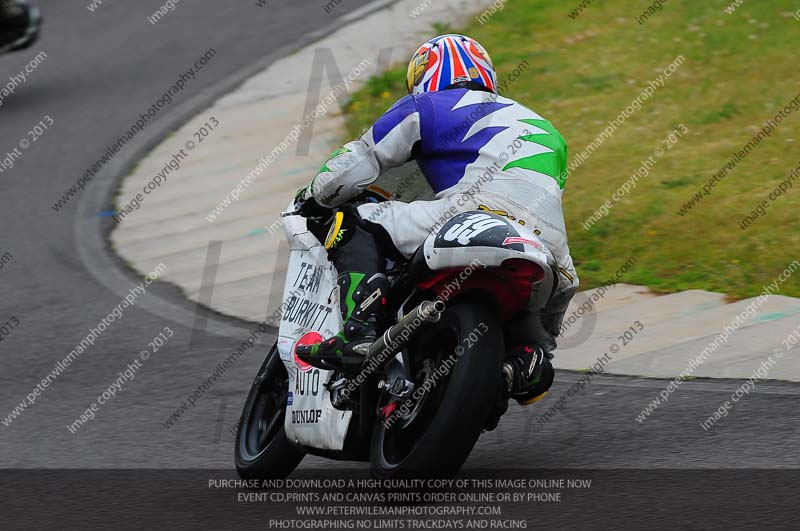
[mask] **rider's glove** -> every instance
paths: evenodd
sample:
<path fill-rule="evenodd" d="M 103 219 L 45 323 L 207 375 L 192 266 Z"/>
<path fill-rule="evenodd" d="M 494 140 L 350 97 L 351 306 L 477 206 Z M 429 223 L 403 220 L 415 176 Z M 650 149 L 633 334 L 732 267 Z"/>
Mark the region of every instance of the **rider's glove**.
<path fill-rule="evenodd" d="M 299 205 L 308 199 L 312 197 L 310 191 L 310 185 L 298 189 L 296 193 L 294 198 L 295 204 Z"/>
<path fill-rule="evenodd" d="M 295 203 L 297 207 L 297 212 L 306 218 L 313 217 L 322 217 L 327 218 L 332 214 L 331 210 L 318 204 L 314 197 L 310 194 L 309 187 L 303 187 L 296 192 L 295 199 Z"/>

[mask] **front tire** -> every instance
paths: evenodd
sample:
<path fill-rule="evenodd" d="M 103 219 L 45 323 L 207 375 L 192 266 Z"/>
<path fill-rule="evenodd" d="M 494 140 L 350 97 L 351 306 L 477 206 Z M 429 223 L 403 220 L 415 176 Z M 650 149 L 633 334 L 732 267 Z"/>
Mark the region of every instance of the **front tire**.
<path fill-rule="evenodd" d="M 428 381 L 436 384 L 420 399 L 406 404 L 408 413 L 398 416 L 388 429 L 380 418 L 376 420 L 371 441 L 370 456 L 373 474 L 380 478 L 417 477 L 421 476 L 448 477 L 454 476 L 465 462 L 483 430 L 494 407 L 500 387 L 504 349 L 501 327 L 496 317 L 484 306 L 471 302 L 462 302 L 446 309 L 440 321 L 421 331 L 410 347 L 412 363 L 411 371 L 418 390 Z M 388 402 L 388 395 L 383 395 L 378 404 L 385 407 Z M 461 355 L 456 354 L 459 347 L 464 349 Z M 395 414 L 403 408 L 397 407 Z"/>
<path fill-rule="evenodd" d="M 285 478 L 295 469 L 306 454 L 290 443 L 285 434 L 284 424 L 289 381 L 286 369 L 279 355 L 276 343 L 269 352 L 256 377 L 246 400 L 237 430 L 235 446 L 235 463 L 239 476 L 244 479 L 262 479 Z"/>

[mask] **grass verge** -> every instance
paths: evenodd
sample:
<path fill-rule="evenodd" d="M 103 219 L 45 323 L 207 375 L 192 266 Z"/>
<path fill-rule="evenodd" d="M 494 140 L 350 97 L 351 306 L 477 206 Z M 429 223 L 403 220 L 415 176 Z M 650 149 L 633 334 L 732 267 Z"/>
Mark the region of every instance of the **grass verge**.
<path fill-rule="evenodd" d="M 792 16 L 797 4 L 792 0 L 746 3 L 731 14 L 725 12 L 728 0 L 670 0 L 640 23 L 647 6 L 639 2 L 619 0 L 594 3 L 574 17 L 573 5 L 537 0 L 513 0 L 489 18 L 457 30 L 475 37 L 489 50 L 501 80 L 525 64 L 524 71 L 502 92 L 551 120 L 567 139 L 572 162 L 678 55 L 686 58 L 676 71 L 575 169 L 570 173 L 563 199 L 572 253 L 584 288 L 597 286 L 631 255 L 639 260 L 623 281 L 646 285 L 659 292 L 705 289 L 742 297 L 757 295 L 795 259 L 800 259 L 800 176 L 788 191 L 771 202 L 768 195 L 800 165 L 800 111 L 793 111 L 713 188 L 682 215 L 678 213 L 763 126 L 800 93 L 800 69 L 795 68 L 800 21 Z M 352 99 L 346 111 L 349 136 L 355 136 L 405 93 L 405 64 L 369 81 Z M 625 196 L 615 203 L 612 196 L 659 147 L 666 151 Z M 744 229 L 738 224 L 764 201 L 769 201 L 764 213 Z M 800 276 L 784 283 L 780 294 L 800 297 Z M 613 205 L 607 214 L 585 229 L 586 221 L 610 199 Z M 668 149 L 663 140 L 683 125 L 689 131 Z M 443 31 L 440 27 L 431 30 L 431 36 Z"/>

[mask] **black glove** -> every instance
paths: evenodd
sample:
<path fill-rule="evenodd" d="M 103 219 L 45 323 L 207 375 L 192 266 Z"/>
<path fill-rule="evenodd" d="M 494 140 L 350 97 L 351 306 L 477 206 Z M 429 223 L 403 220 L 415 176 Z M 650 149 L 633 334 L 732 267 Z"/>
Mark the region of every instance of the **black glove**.
<path fill-rule="evenodd" d="M 303 199 L 300 191 L 296 197 L 297 212 L 304 217 L 309 218 L 328 218 L 332 215 L 333 211 L 326 207 L 320 206 L 313 197 L 305 199 Z"/>
<path fill-rule="evenodd" d="M 303 201 L 304 203 L 309 187 L 310 186 L 305 186 L 299 189 L 298 189 L 295 195 L 294 200 L 295 204 L 299 206 Z"/>

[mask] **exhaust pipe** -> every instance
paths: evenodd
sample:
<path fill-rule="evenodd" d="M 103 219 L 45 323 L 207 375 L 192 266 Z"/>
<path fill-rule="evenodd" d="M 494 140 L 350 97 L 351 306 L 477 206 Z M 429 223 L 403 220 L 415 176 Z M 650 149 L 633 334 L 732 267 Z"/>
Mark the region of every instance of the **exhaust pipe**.
<path fill-rule="evenodd" d="M 377 358 L 379 364 L 393 357 L 405 347 L 413 336 L 414 332 L 424 323 L 435 323 L 439 321 L 445 308 L 444 301 L 425 301 L 403 317 L 399 322 L 384 332 L 382 336 L 370 345 L 366 360 Z"/>

